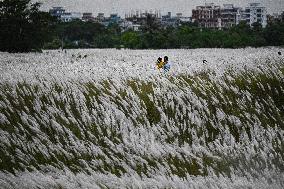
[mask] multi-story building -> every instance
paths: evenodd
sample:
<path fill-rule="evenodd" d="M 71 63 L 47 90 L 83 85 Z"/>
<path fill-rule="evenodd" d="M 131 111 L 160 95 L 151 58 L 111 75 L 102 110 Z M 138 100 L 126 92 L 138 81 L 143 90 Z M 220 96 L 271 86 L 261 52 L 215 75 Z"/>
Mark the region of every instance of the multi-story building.
<path fill-rule="evenodd" d="M 169 14 L 162 16 L 161 21 L 161 25 L 164 27 L 168 27 L 172 26 L 170 27 L 175 27 L 179 25 L 179 23 L 177 17 L 172 17 L 172 13 L 170 12 L 167 13 Z M 178 14 L 179 18 L 181 16 L 179 12 Z"/>
<path fill-rule="evenodd" d="M 122 30 L 122 32 L 126 31 L 126 30 L 141 31 L 141 29 L 142 25 L 138 24 L 134 24 L 133 22 L 125 20 L 124 18 L 119 24 L 119 25 Z"/>
<path fill-rule="evenodd" d="M 181 18 L 183 16 L 182 13 L 176 13 L 176 17 L 179 18 Z"/>
<path fill-rule="evenodd" d="M 242 20 L 243 20 L 248 24 L 251 26 L 255 23 L 257 22 L 261 24 L 263 28 L 266 27 L 267 23 L 267 12 L 266 8 L 260 5 L 260 3 L 250 3 L 248 8 L 247 6 L 244 11 L 242 13 Z"/>
<path fill-rule="evenodd" d="M 160 13 L 157 11 L 156 10 L 154 14 L 152 11 L 148 12 L 149 11 L 142 12 L 137 10 L 136 12 L 132 11 L 131 13 L 125 15 L 125 19 L 128 21 L 134 22 L 132 23 L 135 24 L 142 25 L 146 23 L 147 17 L 149 17 L 149 16 L 155 20 L 156 22 L 160 21 L 160 16 L 159 18 Z"/>
<path fill-rule="evenodd" d="M 92 19 L 93 22 L 102 23 L 106 20 L 106 16 L 105 18 L 104 13 L 98 13 L 98 15 Z"/>
<path fill-rule="evenodd" d="M 120 22 L 121 21 L 121 17 L 119 16 L 117 15 L 119 14 L 110 14 L 109 21 L 110 19 L 110 23 L 116 23 L 116 24 Z"/>
<path fill-rule="evenodd" d="M 282 20 L 282 15 L 277 13 L 273 13 L 272 15 L 268 14 L 267 17 L 267 24 L 271 24 L 279 22 L 283 21 Z"/>
<path fill-rule="evenodd" d="M 62 17 L 60 16 L 64 14 L 65 14 L 65 9 L 62 8 L 64 7 L 53 7 L 53 8 L 49 10 L 50 15 L 54 16 L 58 18 Z"/>
<path fill-rule="evenodd" d="M 167 15 L 162 16 L 163 21 L 164 20 L 169 19 L 171 19 L 172 15 L 171 17 L 172 13 L 170 12 L 168 12 Z"/>
<path fill-rule="evenodd" d="M 165 15 L 161 15 L 160 11 L 154 11 L 156 12 L 150 11 L 151 12 L 145 11 L 146 12 L 136 11 L 136 13 L 132 11 L 130 14 L 126 14 L 125 16 L 125 20 L 122 24 L 123 28 L 128 28 L 124 26 L 126 26 L 127 25 L 131 27 L 127 27 L 133 29 L 132 26 L 134 26 L 135 30 L 139 30 L 149 23 L 149 19 L 150 17 L 152 21 L 155 26 L 167 28 L 165 27 L 176 27 L 183 23 L 187 22 L 191 22 L 191 17 L 184 17 L 181 13 L 177 13 L 176 16 L 172 16 L 172 12 L 169 12 Z M 133 23 L 131 24 L 128 23 Z"/>
<path fill-rule="evenodd" d="M 191 17 L 187 17 L 182 15 L 182 13 L 177 13 L 176 15 L 176 19 L 177 19 L 179 23 L 187 23 L 191 22 Z"/>
<path fill-rule="evenodd" d="M 107 27 L 108 26 L 111 24 L 117 24 L 121 25 L 119 24 L 123 21 L 122 20 L 120 16 L 117 15 L 119 14 L 110 14 L 110 17 L 104 17 L 102 14 L 104 13 L 99 13 L 99 14 L 96 18 L 97 22 L 101 23 L 102 24 Z"/>
<path fill-rule="evenodd" d="M 80 13 L 75 12 L 71 12 L 69 13 L 65 13 L 61 15 L 60 20 L 64 22 L 70 22 L 74 20 L 80 19 L 81 21 L 82 17 L 82 14 Z"/>
<path fill-rule="evenodd" d="M 238 7 L 234 7 L 234 5 L 232 4 L 225 4 L 222 6 L 224 6 L 221 10 L 221 14 L 220 16 L 221 20 L 221 24 L 222 28 L 229 28 L 238 24 L 240 24 L 239 23 L 241 19 L 241 13 L 242 9 Z"/>
<path fill-rule="evenodd" d="M 197 22 L 199 27 L 208 28 L 221 28 L 221 21 L 220 17 L 221 13 L 221 7 L 219 6 L 215 6 L 214 3 L 205 3 L 205 6 L 197 6 L 195 10 L 194 8 L 192 11 L 192 21 Z"/>
<path fill-rule="evenodd" d="M 104 13 L 98 13 L 97 20 L 100 21 L 104 21 L 105 18 Z"/>
<path fill-rule="evenodd" d="M 192 10 L 192 21 L 197 22 L 199 27 L 206 28 L 219 28 L 217 29 L 225 28 L 229 28 L 240 23 L 240 21 L 245 21 L 248 25 L 252 26 L 256 22 L 261 23 L 262 27 L 266 27 L 267 23 L 267 12 L 266 8 L 260 5 L 260 3 L 250 3 L 244 10 L 240 7 L 236 7 L 232 4 L 224 4 L 224 7 L 216 6 L 212 3 L 209 4 L 205 3 L 205 6 L 197 6 L 196 9 Z M 271 22 L 275 17 L 269 17 Z"/>
<path fill-rule="evenodd" d="M 49 10 L 49 12 L 51 15 L 56 17 L 63 22 L 69 22 L 76 19 L 82 19 L 82 15 L 81 13 L 73 12 L 66 12 L 66 10 L 62 7 L 53 7 L 53 8 Z"/>
<path fill-rule="evenodd" d="M 191 22 L 191 18 L 189 17 L 185 17 L 181 14 L 183 13 L 176 13 L 176 16 L 172 16 L 171 12 L 168 12 L 168 14 L 163 16 L 162 15 L 161 24 L 164 27 L 169 27 L 169 26 L 173 27 L 177 27 L 181 25 L 181 23 L 186 23 Z"/>
<path fill-rule="evenodd" d="M 83 13 L 82 20 L 86 22 L 95 22 L 96 20 L 93 15 L 92 13 Z"/>

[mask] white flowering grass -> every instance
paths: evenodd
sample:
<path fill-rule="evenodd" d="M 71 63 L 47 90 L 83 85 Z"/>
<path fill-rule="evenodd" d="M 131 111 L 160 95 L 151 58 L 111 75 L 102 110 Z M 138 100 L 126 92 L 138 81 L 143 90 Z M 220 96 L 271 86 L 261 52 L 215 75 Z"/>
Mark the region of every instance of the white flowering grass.
<path fill-rule="evenodd" d="M 95 50 L 68 50 L 67 53 L 55 51 L 47 51 L 41 54 L 14 54 L 0 53 L 0 75 L 0 188 L 183 188 L 284 188 L 284 152 L 283 148 L 284 110 L 284 91 L 283 87 L 284 59 L 276 53 L 282 49 L 274 48 L 248 48 L 231 50 L 227 49 L 169 50 Z M 160 56 L 168 55 L 173 65 L 169 73 L 156 71 L 154 61 Z"/>

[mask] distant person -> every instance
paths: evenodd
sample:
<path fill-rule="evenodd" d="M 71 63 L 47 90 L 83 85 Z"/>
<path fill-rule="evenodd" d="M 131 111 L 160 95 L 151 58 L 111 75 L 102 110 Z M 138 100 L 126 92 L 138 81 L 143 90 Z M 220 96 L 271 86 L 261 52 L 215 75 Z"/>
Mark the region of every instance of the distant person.
<path fill-rule="evenodd" d="M 164 67 L 163 65 L 164 72 L 168 72 L 170 70 L 171 66 L 170 62 L 169 61 L 167 56 L 165 56 L 164 59 Z"/>
<path fill-rule="evenodd" d="M 163 68 L 164 64 L 164 62 L 163 62 L 161 57 L 159 57 L 156 62 L 156 65 L 158 69 L 159 69 Z"/>
<path fill-rule="evenodd" d="M 283 54 L 279 51 L 278 54 L 279 55 Z"/>

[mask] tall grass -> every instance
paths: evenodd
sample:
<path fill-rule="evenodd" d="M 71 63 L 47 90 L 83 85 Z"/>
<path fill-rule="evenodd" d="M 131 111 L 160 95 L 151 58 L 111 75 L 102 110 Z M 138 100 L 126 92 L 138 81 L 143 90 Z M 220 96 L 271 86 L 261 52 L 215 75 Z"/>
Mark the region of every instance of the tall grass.
<path fill-rule="evenodd" d="M 56 172 L 63 170 L 70 175 L 64 180 L 74 179 L 92 180 L 90 176 L 95 174 L 97 186 L 114 188 L 119 186 L 136 188 L 139 184 L 129 183 L 127 177 L 136 180 L 143 187 L 155 186 L 160 187 L 176 187 L 189 186 L 192 180 L 206 188 L 206 179 L 210 187 L 223 187 L 230 182 L 232 186 L 270 186 L 283 187 L 284 157 L 283 131 L 284 127 L 284 98 L 283 61 L 263 65 L 258 69 L 227 69 L 223 75 L 218 75 L 210 69 L 191 74 L 183 73 L 175 75 L 156 75 L 149 79 L 134 78 L 109 78 L 98 80 L 64 82 L 44 81 L 39 82 L 19 81 L 14 84 L 7 82 L 0 83 L 0 158 L 0 168 L 3 179 L 2 186 L 20 188 L 21 175 L 35 174 L 44 180 L 38 173 L 50 175 L 55 179 Z M 55 181 L 50 187 L 59 188 L 69 188 Z M 30 186 L 40 186 L 40 183 L 30 181 Z M 83 187 L 81 180 L 81 184 L 68 187 Z M 9 183 L 12 179 L 16 180 L 14 184 Z M 164 179 L 170 179 L 162 185 Z M 257 180 L 263 178 L 262 183 Z M 246 184 L 242 185 L 242 178 Z M 110 180 L 116 180 L 115 184 Z"/>

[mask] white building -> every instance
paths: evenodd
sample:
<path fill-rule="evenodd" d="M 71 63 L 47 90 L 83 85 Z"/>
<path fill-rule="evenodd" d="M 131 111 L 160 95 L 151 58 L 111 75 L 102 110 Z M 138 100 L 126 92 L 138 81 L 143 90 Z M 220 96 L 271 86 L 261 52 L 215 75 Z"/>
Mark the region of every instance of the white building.
<path fill-rule="evenodd" d="M 66 13 L 62 14 L 60 18 L 62 20 L 60 21 L 66 22 L 70 22 L 77 19 L 82 19 L 82 15 L 81 13 L 73 12 L 69 12 L 71 13 Z"/>
<path fill-rule="evenodd" d="M 140 31 L 141 29 L 141 25 L 137 24 L 133 24 L 132 26 L 132 30 L 135 31 Z"/>
<path fill-rule="evenodd" d="M 261 24 L 263 28 L 266 27 L 267 23 L 267 12 L 266 7 L 261 6 L 260 3 L 251 3 L 250 2 L 249 7 L 246 7 L 242 14 L 242 20 L 246 21 L 251 27 L 252 25 L 252 24 L 257 22 Z"/>
<path fill-rule="evenodd" d="M 131 21 L 124 20 L 120 23 L 119 24 L 119 25 L 122 29 L 122 31 L 131 30 L 136 31 L 140 31 L 141 29 L 141 25 L 139 24 L 135 24 Z"/>
<path fill-rule="evenodd" d="M 180 21 L 185 23 L 185 22 L 189 23 L 192 22 L 192 18 L 190 17 L 180 17 L 179 19 Z"/>

